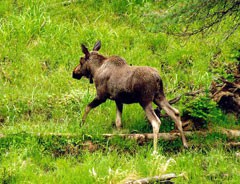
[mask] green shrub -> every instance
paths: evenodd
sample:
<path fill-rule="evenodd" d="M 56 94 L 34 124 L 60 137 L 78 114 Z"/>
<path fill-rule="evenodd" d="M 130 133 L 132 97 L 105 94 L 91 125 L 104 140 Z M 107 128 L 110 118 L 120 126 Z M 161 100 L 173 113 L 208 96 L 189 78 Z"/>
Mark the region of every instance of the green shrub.
<path fill-rule="evenodd" d="M 185 107 L 183 111 L 183 117 L 188 118 L 186 119 L 191 119 L 196 122 L 199 123 L 200 123 L 200 125 L 206 128 L 209 122 L 217 122 L 222 115 L 222 113 L 218 107 L 217 106 L 216 102 L 215 102 L 210 98 L 206 96 L 202 96 L 194 99 L 189 102 L 187 102 Z"/>

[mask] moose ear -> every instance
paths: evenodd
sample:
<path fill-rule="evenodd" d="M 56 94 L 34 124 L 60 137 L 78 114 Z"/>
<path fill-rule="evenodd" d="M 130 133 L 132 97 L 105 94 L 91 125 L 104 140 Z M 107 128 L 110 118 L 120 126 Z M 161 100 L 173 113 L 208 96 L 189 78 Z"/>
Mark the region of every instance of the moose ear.
<path fill-rule="evenodd" d="M 97 51 L 100 50 L 101 46 L 101 41 L 97 41 L 93 49 L 93 51 Z"/>
<path fill-rule="evenodd" d="M 90 55 L 90 54 L 87 48 L 84 44 L 81 44 L 82 51 L 85 55 L 85 59 L 88 59 Z"/>

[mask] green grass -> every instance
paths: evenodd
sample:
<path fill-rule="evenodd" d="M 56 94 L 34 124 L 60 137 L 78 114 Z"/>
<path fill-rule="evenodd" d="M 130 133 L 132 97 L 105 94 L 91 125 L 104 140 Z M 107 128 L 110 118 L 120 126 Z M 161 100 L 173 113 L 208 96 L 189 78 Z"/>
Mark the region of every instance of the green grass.
<path fill-rule="evenodd" d="M 84 108 L 95 96 L 94 86 L 89 84 L 88 80 L 84 79 L 77 81 L 71 78 L 73 68 L 78 64 L 81 53 L 80 43 L 85 43 L 90 49 L 98 39 L 102 41 L 101 53 L 105 55 L 118 55 L 126 59 L 129 64 L 136 65 L 145 65 L 155 67 L 162 77 L 167 98 L 170 99 L 180 94 L 201 88 L 208 89 L 213 79 L 222 75 L 229 77 L 224 68 L 229 64 L 236 62 L 234 56 L 240 45 L 239 30 L 225 42 L 221 42 L 224 31 L 232 21 L 227 19 L 218 31 L 204 37 L 200 35 L 189 38 L 179 38 L 155 31 L 161 29 L 158 24 L 149 20 L 147 15 L 160 9 L 167 10 L 166 1 L 119 0 L 115 1 L 100 0 L 83 1 L 79 0 L 69 4 L 59 0 L 29 1 L 31 0 L 15 1 L 6 0 L 0 2 L 0 133 L 8 136 L 0 139 L 0 182 L 6 183 L 120 183 L 130 178 L 146 177 L 171 172 L 184 175 L 176 179 L 176 183 L 238 183 L 240 176 L 239 159 L 235 155 L 236 150 L 229 150 L 224 147 L 226 140 L 223 136 L 210 135 L 206 139 L 198 137 L 189 141 L 198 146 L 187 151 L 182 150 L 180 140 L 169 142 L 159 141 L 159 156 L 151 156 L 153 143 L 149 142 L 140 147 L 136 142 L 121 139 L 105 140 L 100 135 L 104 133 L 118 133 L 114 127 L 115 113 L 115 104 L 109 101 L 94 110 L 89 114 L 86 124 L 80 129 L 79 125 Z M 151 127 L 145 119 L 144 113 L 138 104 L 124 106 L 122 132 L 126 133 L 135 132 L 151 132 Z M 212 126 L 220 126 L 228 128 L 239 128 L 239 121 L 234 116 L 223 114 L 216 110 L 208 117 Z M 50 137 L 42 138 L 30 135 L 29 132 L 38 133 L 71 133 L 80 134 L 79 138 L 74 139 Z M 101 147 L 93 153 L 78 148 L 88 139 L 91 139 Z M 163 119 L 162 131 L 171 131 L 173 123 L 167 119 Z M 183 112 L 188 99 L 184 99 L 175 106 Z M 217 138 L 219 145 L 215 144 Z"/>
<path fill-rule="evenodd" d="M 219 145 L 212 148 L 206 145 L 200 148 L 191 149 L 187 151 L 181 150 L 177 154 L 159 150 L 159 155 L 151 155 L 152 149 L 147 145 L 141 147 L 137 146 L 133 147 L 133 142 L 120 143 L 117 139 L 105 145 L 100 146 L 105 149 L 100 149 L 92 153 L 78 149 L 75 143 L 80 144 L 78 139 L 74 140 L 67 140 L 63 138 L 52 137 L 46 138 L 34 137 L 23 134 L 13 136 L 5 139 L 1 146 L 5 151 L 1 150 L 1 160 L 0 177 L 3 183 L 23 183 L 27 182 L 32 183 L 53 183 L 57 182 L 64 183 L 117 183 L 132 179 L 158 175 L 173 172 L 180 176 L 174 180 L 178 183 L 238 183 L 239 177 L 239 158 L 237 158 L 233 150 L 227 151 Z"/>

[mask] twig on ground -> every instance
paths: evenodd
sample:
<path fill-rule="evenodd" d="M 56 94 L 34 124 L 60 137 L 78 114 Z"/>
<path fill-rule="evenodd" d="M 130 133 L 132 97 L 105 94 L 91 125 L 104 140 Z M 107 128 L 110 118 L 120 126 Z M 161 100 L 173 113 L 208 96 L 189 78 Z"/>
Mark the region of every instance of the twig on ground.
<path fill-rule="evenodd" d="M 170 180 L 177 177 L 177 175 L 173 173 L 168 173 L 170 174 L 165 174 L 161 176 L 157 176 L 144 178 L 136 180 L 127 181 L 125 184 L 144 184 L 159 183 L 174 183 L 171 181 Z"/>

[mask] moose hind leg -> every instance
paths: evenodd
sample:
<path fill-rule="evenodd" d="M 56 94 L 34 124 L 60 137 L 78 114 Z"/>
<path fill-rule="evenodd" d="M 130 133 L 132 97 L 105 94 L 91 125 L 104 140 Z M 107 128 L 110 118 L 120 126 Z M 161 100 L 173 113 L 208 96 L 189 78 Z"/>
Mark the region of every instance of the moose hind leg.
<path fill-rule="evenodd" d="M 173 107 L 169 104 L 165 97 L 163 98 L 164 97 L 157 99 L 154 100 L 155 105 L 156 104 L 166 112 L 171 118 L 175 123 L 180 133 L 182 139 L 183 145 L 186 148 L 188 148 L 187 140 L 186 139 L 182 128 L 182 124 L 179 111 Z"/>
<path fill-rule="evenodd" d="M 115 120 L 116 126 L 118 130 L 121 129 L 122 125 L 121 120 L 122 116 L 123 104 L 119 102 L 116 102 L 116 110 L 117 108 L 116 117 L 116 122 Z"/>
<path fill-rule="evenodd" d="M 151 103 L 149 103 L 149 104 L 145 106 L 143 104 L 142 106 L 145 112 L 147 117 L 151 124 L 153 129 L 153 134 L 154 138 L 153 141 L 154 149 L 154 153 L 157 153 L 157 149 L 158 135 L 161 123 L 160 119 L 158 118 L 153 109 Z"/>

